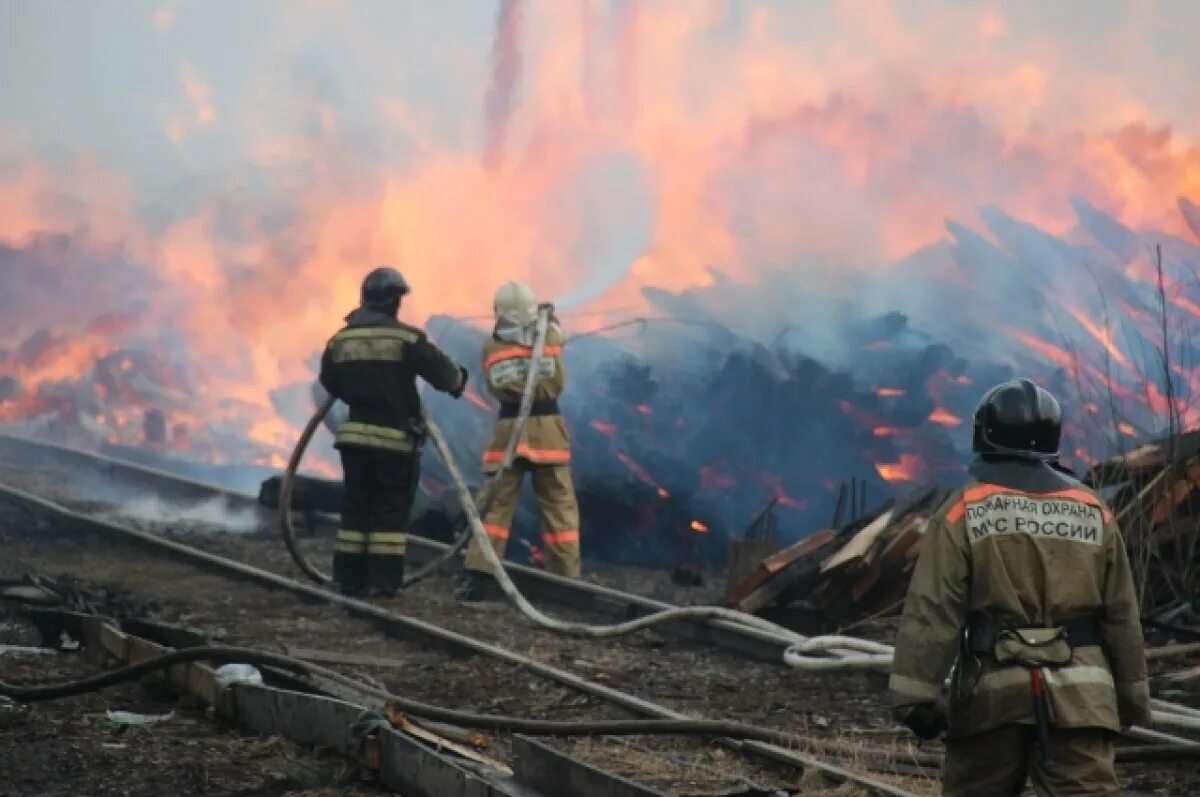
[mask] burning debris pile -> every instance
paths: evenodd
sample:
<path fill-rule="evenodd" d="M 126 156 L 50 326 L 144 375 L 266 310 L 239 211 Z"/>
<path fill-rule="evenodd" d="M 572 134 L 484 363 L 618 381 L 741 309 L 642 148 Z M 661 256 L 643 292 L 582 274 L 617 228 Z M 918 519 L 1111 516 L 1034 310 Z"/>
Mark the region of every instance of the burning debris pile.
<path fill-rule="evenodd" d="M 1103 494 L 1115 513 L 1125 536 L 1135 574 L 1142 591 L 1143 609 L 1150 611 L 1183 606 L 1200 618 L 1200 431 L 1190 431 L 1151 442 L 1091 468 L 1084 481 Z"/>
<path fill-rule="evenodd" d="M 1200 380 L 1197 351 L 1184 325 L 1200 316 L 1200 285 L 1186 276 L 1200 266 L 1200 247 L 1179 237 L 1131 230 L 1083 201 L 1076 201 L 1077 228 L 1057 237 L 990 207 L 981 212 L 983 232 L 950 221 L 946 237 L 893 264 L 813 281 L 780 271 L 744 283 L 713 271 L 708 284 L 672 292 L 642 287 L 642 307 L 609 318 L 561 309 L 570 341 L 564 353 L 570 384 L 561 403 L 573 436 L 573 467 L 583 518 L 586 557 L 652 564 L 721 563 L 728 544 L 772 500 L 784 543 L 829 525 L 842 480 L 857 479 L 875 503 L 933 481 L 950 488 L 963 481 L 968 437 L 964 426 L 982 389 L 1018 374 L 1031 375 L 1062 398 L 1068 422 L 1064 447 L 1076 469 L 1112 454 L 1120 439 L 1145 439 L 1158 432 L 1165 409 L 1172 406 L 1185 426 L 1200 423 L 1189 399 Z M 262 385 L 232 367 L 216 375 L 212 362 L 193 354 L 180 330 L 146 328 L 144 318 L 104 306 L 89 323 L 70 331 L 25 319 L 10 296 L 2 300 L 15 314 L 0 320 L 0 422 L 21 432 L 86 447 L 114 447 L 123 456 L 173 456 L 176 461 L 253 463 L 281 467 L 311 409 L 310 382 L 281 379 L 312 361 L 321 340 L 307 341 L 289 368 L 266 369 Z M 431 395 L 430 404 L 461 463 L 476 463 L 494 420 L 495 405 L 474 387 L 462 402 Z M 478 361 L 483 328 L 437 315 L 426 325 L 432 337 L 456 359 L 473 367 L 471 386 L 482 384 Z M 1144 366 L 1168 349 L 1178 387 L 1168 399 Z M 326 476 L 338 475 L 329 437 L 323 430 L 306 465 Z M 32 274 L 49 255 L 33 246 L 0 253 Z M 517 515 L 516 532 L 536 557 L 536 520 L 528 505 Z M 449 481 L 433 456 L 426 458 L 427 488 L 435 499 Z M 1152 245 L 1162 240 L 1165 268 L 1156 274 Z M 1173 320 L 1165 346 L 1160 310 Z M 257 491 L 264 474 L 238 486 Z M 1195 208 L 1180 203 L 1190 224 Z"/>
<path fill-rule="evenodd" d="M 852 522 L 839 527 L 820 530 L 808 538 L 764 559 L 753 571 L 730 587 L 731 604 L 745 612 L 791 615 L 801 612 L 823 625 L 838 627 L 897 609 L 905 595 L 929 519 L 950 493 L 935 485 L 925 485 L 898 502 L 891 499 Z"/>
<path fill-rule="evenodd" d="M 637 563 L 723 562 L 728 541 L 770 501 L 788 538 L 817 525 L 816 518 L 829 516 L 837 499 L 836 475 L 851 474 L 877 499 L 930 474 L 952 483 L 963 477 L 955 442 L 961 420 L 927 396 L 929 385 L 961 406 L 974 401 L 974 387 L 965 363 L 944 346 L 932 344 L 891 351 L 888 370 L 896 387 L 884 391 L 859 386 L 852 374 L 834 369 L 781 343 L 767 347 L 714 322 L 701 325 L 654 324 L 653 342 L 676 351 L 675 363 L 665 368 L 639 347 L 607 337 L 580 335 L 563 353 L 571 384 L 561 403 L 573 436 L 573 466 L 583 518 L 585 552 L 589 557 Z M 476 463 L 496 412 L 490 400 L 472 392 L 466 402 L 429 398 L 462 461 Z M 477 361 L 483 330 L 438 317 L 429 326 L 453 357 L 468 364 Z M 884 328 L 897 338 L 911 333 L 904 317 L 895 314 L 866 324 L 874 337 Z M 516 521 L 517 535 L 537 539 L 531 511 Z M 446 479 L 432 458 L 425 466 L 435 493 Z M 664 305 L 680 297 L 651 293 L 651 299 Z"/>
<path fill-rule="evenodd" d="M 929 519 L 952 492 L 932 484 L 917 489 L 899 502 L 890 500 L 849 524 L 823 529 L 801 541 L 763 558 L 748 574 L 731 573 L 730 603 L 740 610 L 836 628 L 899 610 L 915 566 Z M 1150 442 L 1093 467 L 1082 481 L 1099 492 L 1111 507 L 1124 536 L 1139 587 L 1144 613 L 1200 620 L 1200 433 L 1198 429 Z"/>

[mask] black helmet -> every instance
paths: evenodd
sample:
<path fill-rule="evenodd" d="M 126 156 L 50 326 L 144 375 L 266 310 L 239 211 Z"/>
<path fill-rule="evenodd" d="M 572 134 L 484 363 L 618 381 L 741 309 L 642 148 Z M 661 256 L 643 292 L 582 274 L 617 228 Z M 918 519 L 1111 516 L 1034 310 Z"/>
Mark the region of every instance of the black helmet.
<path fill-rule="evenodd" d="M 374 270 L 367 275 L 361 286 L 361 303 L 363 307 L 383 312 L 395 312 L 398 307 L 400 298 L 409 293 L 410 288 L 402 274 L 394 268 L 388 267 L 382 267 Z"/>
<path fill-rule="evenodd" d="M 1025 377 L 995 386 L 984 395 L 975 411 L 974 420 L 973 449 L 976 454 L 1002 454 L 1042 460 L 1052 460 L 1058 456 L 1061 435 L 1062 417 L 1059 403 L 1053 395 Z"/>

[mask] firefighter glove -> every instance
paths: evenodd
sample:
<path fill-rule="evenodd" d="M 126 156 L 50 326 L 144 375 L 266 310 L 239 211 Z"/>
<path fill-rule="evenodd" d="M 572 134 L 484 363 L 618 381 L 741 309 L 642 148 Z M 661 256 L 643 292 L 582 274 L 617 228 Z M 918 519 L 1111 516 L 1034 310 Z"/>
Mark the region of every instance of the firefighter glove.
<path fill-rule="evenodd" d="M 919 738 L 925 740 L 933 740 L 942 735 L 948 727 L 945 711 L 938 705 L 934 703 L 923 703 L 917 705 L 905 716 L 903 723 Z"/>
<path fill-rule="evenodd" d="M 458 387 L 449 394 L 456 399 L 462 396 L 466 388 L 469 377 L 469 371 L 464 367 L 459 365 L 460 377 L 460 381 Z"/>

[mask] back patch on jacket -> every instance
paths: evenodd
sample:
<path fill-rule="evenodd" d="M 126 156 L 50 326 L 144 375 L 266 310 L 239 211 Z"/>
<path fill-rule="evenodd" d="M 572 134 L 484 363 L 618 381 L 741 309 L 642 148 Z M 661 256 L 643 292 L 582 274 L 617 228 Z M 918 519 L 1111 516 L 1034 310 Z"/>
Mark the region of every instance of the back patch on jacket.
<path fill-rule="evenodd" d="M 1064 540 L 1099 546 L 1103 541 L 1104 518 L 1100 508 L 1080 501 L 1058 498 L 1005 493 L 991 495 L 981 500 L 965 502 L 964 520 L 969 541 L 973 545 L 990 537 L 1025 534 L 1032 537 Z"/>

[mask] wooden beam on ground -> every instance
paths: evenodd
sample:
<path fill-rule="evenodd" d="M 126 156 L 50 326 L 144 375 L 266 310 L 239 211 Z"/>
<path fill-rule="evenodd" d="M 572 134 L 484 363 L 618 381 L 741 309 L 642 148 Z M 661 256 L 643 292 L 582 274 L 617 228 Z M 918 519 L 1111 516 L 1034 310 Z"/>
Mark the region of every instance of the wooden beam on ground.
<path fill-rule="evenodd" d="M 664 793 L 638 784 L 625 778 L 608 773 L 574 759 L 542 743 L 518 734 L 513 741 L 515 774 L 518 782 L 549 794 L 584 795 L 591 797 L 665 797 Z"/>

